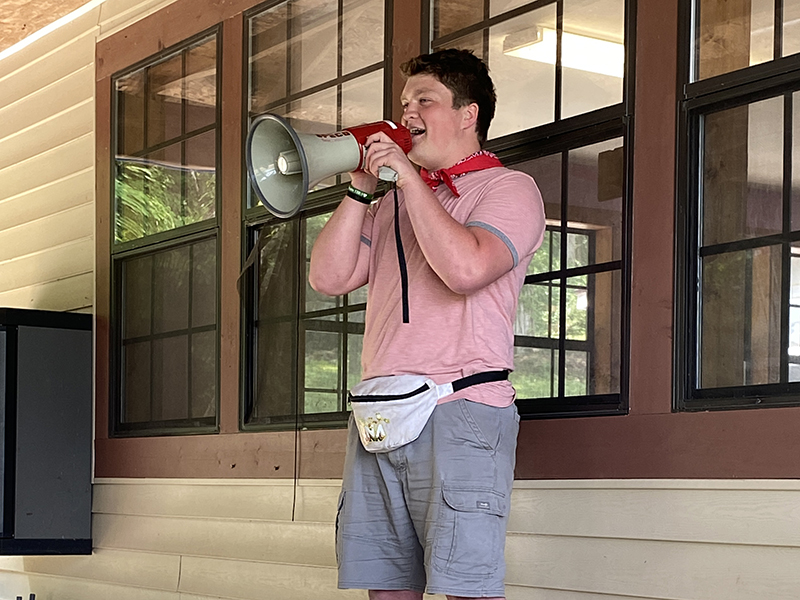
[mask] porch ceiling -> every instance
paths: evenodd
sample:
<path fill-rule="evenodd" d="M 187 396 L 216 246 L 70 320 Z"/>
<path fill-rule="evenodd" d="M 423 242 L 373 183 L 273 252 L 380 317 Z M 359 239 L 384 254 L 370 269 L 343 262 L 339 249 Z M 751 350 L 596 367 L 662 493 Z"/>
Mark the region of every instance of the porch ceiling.
<path fill-rule="evenodd" d="M 0 52 L 15 44 L 28 36 L 85 4 L 89 0 L 0 0 Z"/>

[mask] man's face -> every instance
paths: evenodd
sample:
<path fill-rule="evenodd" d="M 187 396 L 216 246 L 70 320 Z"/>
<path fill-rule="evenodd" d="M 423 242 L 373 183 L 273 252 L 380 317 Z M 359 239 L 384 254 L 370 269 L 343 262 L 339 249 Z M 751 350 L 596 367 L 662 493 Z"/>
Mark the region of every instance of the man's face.
<path fill-rule="evenodd" d="M 444 168 L 451 166 L 472 152 L 472 145 L 478 141 L 473 126 L 465 125 L 465 117 L 468 107 L 454 108 L 452 92 L 433 75 L 421 74 L 409 77 L 402 93 L 401 100 L 404 110 L 402 123 L 411 130 L 413 147 L 408 156 L 413 162 L 429 170 Z"/>

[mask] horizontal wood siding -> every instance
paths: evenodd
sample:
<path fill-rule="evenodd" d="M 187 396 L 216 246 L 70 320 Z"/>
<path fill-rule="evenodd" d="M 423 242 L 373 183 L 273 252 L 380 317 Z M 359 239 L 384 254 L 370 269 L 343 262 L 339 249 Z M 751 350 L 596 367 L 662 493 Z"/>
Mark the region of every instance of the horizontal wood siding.
<path fill-rule="evenodd" d="M 109 0 L 0 61 L 0 306 L 70 311 L 90 311 L 94 304 L 94 190 L 95 48 L 98 37 L 136 21 L 171 1 Z"/>
<path fill-rule="evenodd" d="M 800 481 L 771 481 L 596 480 L 592 481 L 516 481 L 506 547 L 508 600 L 708 600 L 797 599 L 800 580 Z M 245 600 L 272 598 L 295 600 L 365 598 L 362 592 L 337 590 L 333 544 L 335 513 L 340 483 L 335 480 L 301 480 L 295 488 L 292 480 L 164 480 L 100 479 L 94 485 L 93 556 L 80 557 L 0 557 L 0 599 L 35 593 L 37 600 L 151 599 L 200 600 L 220 597 Z"/>
<path fill-rule="evenodd" d="M 94 48 L 98 27 L 99 9 L 95 9 L 0 62 L 0 306 L 62 310 L 90 310 L 93 304 L 94 224 L 93 181 L 94 129 L 93 80 Z"/>

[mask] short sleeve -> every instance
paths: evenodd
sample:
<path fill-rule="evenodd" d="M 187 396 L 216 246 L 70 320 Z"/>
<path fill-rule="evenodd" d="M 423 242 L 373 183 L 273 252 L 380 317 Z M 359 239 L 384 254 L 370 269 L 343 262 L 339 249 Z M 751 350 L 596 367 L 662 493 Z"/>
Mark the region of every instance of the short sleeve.
<path fill-rule="evenodd" d="M 508 170 L 504 174 L 488 183 L 466 222 L 466 227 L 480 227 L 496 235 L 507 245 L 513 257 L 515 267 L 534 252 L 542 243 L 545 227 L 545 216 L 541 194 L 533 179 L 528 175 L 519 171 Z"/>

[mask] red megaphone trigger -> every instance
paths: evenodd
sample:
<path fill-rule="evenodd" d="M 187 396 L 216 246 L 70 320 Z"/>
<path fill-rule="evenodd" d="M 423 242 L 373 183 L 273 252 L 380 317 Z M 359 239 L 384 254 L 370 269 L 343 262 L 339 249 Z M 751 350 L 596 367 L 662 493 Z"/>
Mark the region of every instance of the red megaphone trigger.
<path fill-rule="evenodd" d="M 357 170 L 362 170 L 366 151 L 366 141 L 368 137 L 376 133 L 381 132 L 387 134 L 407 155 L 412 148 L 412 137 L 409 129 L 402 125 L 387 120 L 346 128 L 343 130 L 353 135 L 358 144 L 360 151 L 360 158 Z"/>

